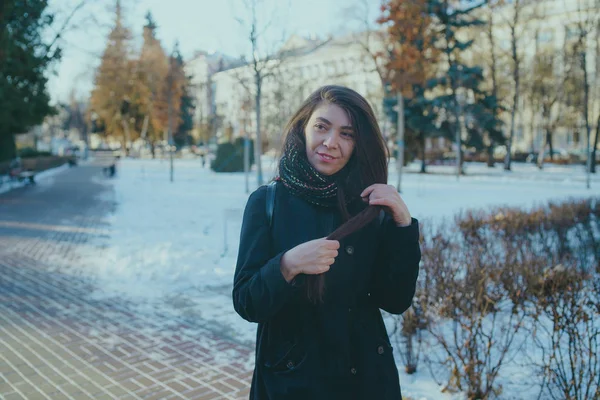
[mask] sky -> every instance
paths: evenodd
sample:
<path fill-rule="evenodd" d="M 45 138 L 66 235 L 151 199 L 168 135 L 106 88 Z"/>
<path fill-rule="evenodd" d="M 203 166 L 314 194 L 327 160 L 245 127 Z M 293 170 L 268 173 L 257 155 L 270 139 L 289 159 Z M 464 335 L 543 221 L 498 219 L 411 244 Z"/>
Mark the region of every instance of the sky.
<path fill-rule="evenodd" d="M 235 57 L 248 54 L 250 45 L 247 39 L 251 15 L 242 0 L 121 0 L 126 26 L 132 31 L 135 49 L 139 49 L 142 41 L 142 33 L 146 12 L 151 12 L 158 26 L 157 35 L 167 52 L 171 51 L 176 41 L 185 60 L 190 59 L 196 51 L 216 51 Z M 63 50 L 62 60 L 54 66 L 49 75 L 48 88 L 53 102 L 67 102 L 72 92 L 80 99 L 86 99 L 93 85 L 94 72 L 99 64 L 109 31 L 114 24 L 114 0 L 50 0 L 49 10 L 55 14 L 55 30 L 59 29 L 80 2 L 84 1 L 84 5 L 75 12 L 69 22 L 60 42 Z M 264 33 L 261 45 L 262 52 L 273 51 L 287 38 L 293 34 L 304 36 L 315 35 L 321 37 L 342 35 L 366 26 L 360 20 L 367 18 L 374 27 L 374 22 L 378 16 L 381 0 L 256 0 L 258 4 L 258 25 L 263 27 L 271 21 Z M 46 33 L 50 39 L 55 35 L 55 31 L 50 31 Z M 245 21 L 244 26 L 238 20 Z"/>

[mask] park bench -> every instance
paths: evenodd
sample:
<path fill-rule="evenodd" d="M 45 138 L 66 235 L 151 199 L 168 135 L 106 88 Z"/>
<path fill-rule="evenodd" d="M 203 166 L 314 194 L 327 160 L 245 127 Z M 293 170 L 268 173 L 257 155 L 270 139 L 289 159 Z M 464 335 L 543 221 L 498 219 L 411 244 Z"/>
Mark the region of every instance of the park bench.
<path fill-rule="evenodd" d="M 19 182 L 26 180 L 31 184 L 35 184 L 35 178 L 36 172 L 31 170 L 25 170 L 22 166 L 20 159 L 14 159 L 9 166 L 9 178 L 14 181 L 15 180 Z"/>
<path fill-rule="evenodd" d="M 12 170 L 11 171 L 9 175 L 10 175 L 11 179 L 15 179 L 20 182 L 24 180 L 26 180 L 31 184 L 35 184 L 35 177 L 36 173 L 33 171 L 22 171 L 16 172 Z"/>
<path fill-rule="evenodd" d="M 118 158 L 112 150 L 95 150 L 94 153 L 94 160 L 101 165 L 104 175 L 108 177 L 113 177 L 116 173 L 116 163 Z"/>

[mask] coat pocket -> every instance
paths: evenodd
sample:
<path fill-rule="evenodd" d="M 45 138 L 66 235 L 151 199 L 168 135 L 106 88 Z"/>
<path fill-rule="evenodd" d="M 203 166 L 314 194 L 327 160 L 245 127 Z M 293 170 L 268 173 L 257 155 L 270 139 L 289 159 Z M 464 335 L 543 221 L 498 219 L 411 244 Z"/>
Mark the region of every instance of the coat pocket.
<path fill-rule="evenodd" d="M 272 357 L 270 357 L 263 362 L 264 367 L 273 372 L 279 374 L 284 374 L 291 373 L 300 369 L 305 363 L 307 356 L 307 352 L 297 343 L 292 343 L 288 342 L 277 351 L 274 352 Z"/>

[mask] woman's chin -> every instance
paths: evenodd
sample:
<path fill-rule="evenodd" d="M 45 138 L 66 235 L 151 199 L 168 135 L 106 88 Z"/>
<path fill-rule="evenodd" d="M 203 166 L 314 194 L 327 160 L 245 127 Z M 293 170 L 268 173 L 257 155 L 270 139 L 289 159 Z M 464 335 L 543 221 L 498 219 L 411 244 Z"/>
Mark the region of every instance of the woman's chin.
<path fill-rule="evenodd" d="M 329 166 L 319 166 L 316 168 L 318 172 L 324 175 L 329 176 L 334 175 L 337 171 L 338 173 L 339 169 L 328 165 Z"/>

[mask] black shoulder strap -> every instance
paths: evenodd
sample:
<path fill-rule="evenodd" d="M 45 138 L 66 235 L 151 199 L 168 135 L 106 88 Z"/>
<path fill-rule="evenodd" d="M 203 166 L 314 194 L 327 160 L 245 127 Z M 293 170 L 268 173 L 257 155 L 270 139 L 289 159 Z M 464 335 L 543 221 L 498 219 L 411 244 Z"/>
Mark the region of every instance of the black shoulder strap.
<path fill-rule="evenodd" d="M 266 209 L 267 218 L 268 218 L 269 227 L 271 227 L 273 218 L 275 198 L 276 186 L 277 181 L 273 181 L 268 184 L 267 188 Z"/>

